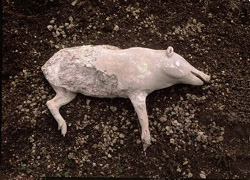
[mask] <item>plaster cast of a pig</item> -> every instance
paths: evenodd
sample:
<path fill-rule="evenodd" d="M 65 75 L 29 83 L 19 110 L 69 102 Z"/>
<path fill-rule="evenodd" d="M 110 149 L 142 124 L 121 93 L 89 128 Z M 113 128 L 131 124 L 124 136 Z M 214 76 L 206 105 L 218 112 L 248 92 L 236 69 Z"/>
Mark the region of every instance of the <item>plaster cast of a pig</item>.
<path fill-rule="evenodd" d="M 156 90 L 168 87 L 180 83 L 195 85 L 201 85 L 205 82 L 209 81 L 211 77 L 196 69 L 191 65 L 182 57 L 174 52 L 173 47 L 168 47 L 167 50 L 155 50 L 146 48 L 136 47 L 125 49 L 120 49 L 117 47 L 106 45 L 100 45 L 94 46 L 89 45 L 62 49 L 51 57 L 42 68 L 43 73 L 57 94 L 53 99 L 48 101 L 47 105 L 51 113 L 56 120 L 63 136 L 65 136 L 67 130 L 67 126 L 65 121 L 59 112 L 59 108 L 73 100 L 78 92 L 88 96 L 101 97 L 107 97 L 111 98 L 118 97 L 130 98 L 131 101 L 138 116 L 141 127 L 141 137 L 144 151 L 151 143 L 148 118 L 146 107 L 146 99 L 147 95 Z"/>

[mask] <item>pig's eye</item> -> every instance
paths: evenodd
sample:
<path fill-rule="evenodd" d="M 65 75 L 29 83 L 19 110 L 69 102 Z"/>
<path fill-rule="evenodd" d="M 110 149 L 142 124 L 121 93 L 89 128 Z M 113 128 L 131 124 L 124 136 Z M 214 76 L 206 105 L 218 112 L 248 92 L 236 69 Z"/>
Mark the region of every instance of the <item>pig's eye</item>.
<path fill-rule="evenodd" d="M 175 64 L 176 67 L 180 67 L 181 63 L 180 65 L 180 61 L 176 61 Z"/>

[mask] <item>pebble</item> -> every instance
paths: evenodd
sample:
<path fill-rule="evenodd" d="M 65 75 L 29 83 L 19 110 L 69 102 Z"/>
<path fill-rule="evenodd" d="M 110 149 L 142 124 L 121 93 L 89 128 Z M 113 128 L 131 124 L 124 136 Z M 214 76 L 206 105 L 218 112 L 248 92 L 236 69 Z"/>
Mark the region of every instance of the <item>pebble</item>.
<path fill-rule="evenodd" d="M 216 139 L 220 142 L 222 142 L 224 140 L 223 136 L 220 136 Z"/>
<path fill-rule="evenodd" d="M 117 131 L 119 129 L 115 126 L 112 127 L 113 131 Z"/>
<path fill-rule="evenodd" d="M 52 32 L 52 35 L 55 39 L 57 36 L 58 35 L 54 32 Z"/>
<path fill-rule="evenodd" d="M 189 178 L 193 177 L 193 175 L 190 171 L 187 175 L 188 179 Z"/>
<path fill-rule="evenodd" d="M 208 17 L 210 20 L 213 16 L 212 15 L 212 13 L 208 13 Z"/>
<path fill-rule="evenodd" d="M 50 22 L 50 24 L 54 24 L 55 22 L 55 20 L 53 18 Z"/>
<path fill-rule="evenodd" d="M 90 99 L 86 99 L 86 103 L 88 107 L 91 101 Z"/>
<path fill-rule="evenodd" d="M 71 16 L 68 18 L 71 23 L 73 22 L 73 17 Z"/>
<path fill-rule="evenodd" d="M 125 135 L 124 134 L 120 133 L 119 137 L 121 138 L 125 138 Z"/>
<path fill-rule="evenodd" d="M 124 141 L 122 140 L 120 140 L 120 144 L 123 145 L 124 143 Z"/>
<path fill-rule="evenodd" d="M 172 120 L 172 125 L 177 127 L 178 126 L 181 124 L 176 120 L 174 120 L 173 122 Z"/>
<path fill-rule="evenodd" d="M 118 31 L 119 30 L 119 26 L 117 25 L 115 25 L 113 29 L 114 31 Z"/>
<path fill-rule="evenodd" d="M 175 141 L 172 137 L 170 140 L 170 144 L 175 144 Z"/>
<path fill-rule="evenodd" d="M 53 26 L 52 25 L 48 25 L 47 28 L 50 32 L 51 31 L 53 30 Z"/>
<path fill-rule="evenodd" d="M 167 120 L 167 118 L 163 116 L 163 118 L 162 116 L 159 120 L 162 122 L 166 122 Z"/>
<path fill-rule="evenodd" d="M 73 6 L 75 6 L 77 4 L 78 0 L 74 0 L 71 4 Z"/>
<path fill-rule="evenodd" d="M 110 106 L 110 108 L 112 112 L 116 112 L 117 110 L 117 108 L 113 106 Z"/>
<path fill-rule="evenodd" d="M 202 171 L 200 172 L 200 176 L 202 179 L 206 179 L 206 176 L 204 171 Z"/>
<path fill-rule="evenodd" d="M 56 36 L 60 36 L 60 32 L 56 30 Z"/>

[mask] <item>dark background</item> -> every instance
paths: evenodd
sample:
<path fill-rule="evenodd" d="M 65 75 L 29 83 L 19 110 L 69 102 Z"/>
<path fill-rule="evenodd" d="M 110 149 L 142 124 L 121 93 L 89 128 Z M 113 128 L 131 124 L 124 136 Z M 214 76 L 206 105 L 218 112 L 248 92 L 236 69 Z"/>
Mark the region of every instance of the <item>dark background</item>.
<path fill-rule="evenodd" d="M 79 0 L 74 7 L 70 4 L 74 1 L 44 0 L 3 0 L 3 55 L 2 88 L 2 128 L 1 163 L 0 176 L 9 179 L 15 177 L 52 176 L 119 177 L 186 177 L 200 178 L 205 176 L 209 178 L 250 178 L 250 112 L 249 97 L 250 84 L 249 69 L 250 25 L 249 20 L 250 2 L 246 0 L 192 0 L 152 1 L 112 0 L 102 1 Z M 150 119 L 150 129 L 153 139 L 153 143 L 144 155 L 140 141 L 139 123 L 129 99 L 101 99 L 88 97 L 80 95 L 69 104 L 61 108 L 61 112 L 67 123 L 68 129 L 66 137 L 62 137 L 57 128 L 57 124 L 45 105 L 46 101 L 52 98 L 55 94 L 43 75 L 40 68 L 51 56 L 61 48 L 85 44 L 108 44 L 124 48 L 138 46 L 156 49 L 166 49 L 169 45 L 173 46 L 175 51 L 181 55 L 197 68 L 212 75 L 211 84 L 200 87 L 178 85 L 152 93 L 147 100 L 147 106 Z M 47 25 L 58 25 L 52 31 L 48 31 Z M 61 35 L 54 37 L 57 30 Z M 55 21 L 51 22 L 54 17 Z"/>

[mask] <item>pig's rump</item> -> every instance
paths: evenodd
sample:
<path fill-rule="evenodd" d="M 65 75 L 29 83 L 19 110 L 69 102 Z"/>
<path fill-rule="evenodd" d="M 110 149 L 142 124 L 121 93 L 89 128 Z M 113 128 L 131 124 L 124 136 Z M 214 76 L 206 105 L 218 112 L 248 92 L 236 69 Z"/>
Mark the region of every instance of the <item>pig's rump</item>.
<path fill-rule="evenodd" d="M 56 53 L 49 60 L 42 68 L 44 74 L 49 83 L 57 87 L 61 87 L 66 89 L 72 92 L 80 93 L 91 96 L 106 97 L 114 97 L 118 96 L 118 88 L 117 90 L 118 83 L 118 78 L 114 75 L 110 75 L 99 70 L 98 70 L 92 65 L 95 60 L 96 55 L 105 48 L 108 46 L 95 46 L 95 49 L 91 46 L 81 46 L 78 47 L 63 49 Z"/>

